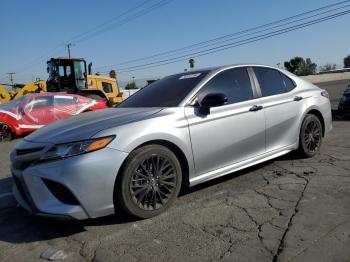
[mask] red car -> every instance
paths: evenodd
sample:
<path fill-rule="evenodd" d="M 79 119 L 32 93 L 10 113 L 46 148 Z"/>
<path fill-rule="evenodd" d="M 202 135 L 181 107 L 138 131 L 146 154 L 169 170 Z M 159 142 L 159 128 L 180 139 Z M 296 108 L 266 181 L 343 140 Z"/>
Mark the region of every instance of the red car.
<path fill-rule="evenodd" d="M 36 93 L 34 94 L 27 95 L 4 104 L 0 104 L 0 141 L 5 140 L 10 140 L 15 135 L 24 135 L 32 132 L 42 127 L 55 121 L 64 119 L 77 114 L 89 111 L 108 108 L 105 100 L 95 100 L 85 97 L 77 95 L 62 93 Z"/>

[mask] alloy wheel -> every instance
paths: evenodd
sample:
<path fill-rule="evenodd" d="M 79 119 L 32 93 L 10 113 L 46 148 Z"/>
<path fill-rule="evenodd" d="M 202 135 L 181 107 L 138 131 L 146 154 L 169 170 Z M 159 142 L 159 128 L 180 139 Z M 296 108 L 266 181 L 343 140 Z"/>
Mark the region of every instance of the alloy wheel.
<path fill-rule="evenodd" d="M 8 125 L 4 124 L 0 124 L 0 141 L 10 141 L 12 138 L 12 134 L 10 129 Z"/>
<path fill-rule="evenodd" d="M 172 197 L 176 190 L 176 169 L 174 163 L 164 155 L 153 154 L 143 159 L 133 172 L 130 182 L 130 190 L 133 202 L 140 208 L 144 210 L 156 210 L 162 208 Z"/>
<path fill-rule="evenodd" d="M 306 147 L 310 152 L 314 152 L 318 151 L 321 142 L 321 138 L 322 134 L 321 135 L 322 130 L 320 125 L 319 122 L 318 122 L 314 120 L 310 120 L 306 125 L 305 127 L 304 138 L 304 142 Z"/>

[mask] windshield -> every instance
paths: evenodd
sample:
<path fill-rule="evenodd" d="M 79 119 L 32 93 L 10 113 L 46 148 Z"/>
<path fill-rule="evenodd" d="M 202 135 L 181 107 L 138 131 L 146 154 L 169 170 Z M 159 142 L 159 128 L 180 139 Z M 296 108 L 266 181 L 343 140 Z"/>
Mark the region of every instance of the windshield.
<path fill-rule="evenodd" d="M 130 97 L 117 107 L 177 107 L 180 103 L 197 84 L 208 74 L 209 70 L 205 71 L 201 71 L 189 72 L 169 76 L 157 81 L 142 89 Z"/>
<path fill-rule="evenodd" d="M 22 97 L 12 100 L 4 104 L 0 104 L 0 109 L 5 110 L 13 110 L 18 108 L 22 103 L 22 102 L 26 100 L 29 96 L 22 96 Z"/>

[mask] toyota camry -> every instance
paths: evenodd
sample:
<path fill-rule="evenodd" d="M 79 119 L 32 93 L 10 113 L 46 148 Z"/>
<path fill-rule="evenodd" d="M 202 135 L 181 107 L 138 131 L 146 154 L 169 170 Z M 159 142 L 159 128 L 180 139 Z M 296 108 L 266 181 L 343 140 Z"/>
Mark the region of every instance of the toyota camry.
<path fill-rule="evenodd" d="M 15 182 L 13 190 L 18 203 L 32 213 L 37 215 L 85 219 L 109 215 L 123 211 L 140 218 L 148 218 L 164 212 L 175 200 L 181 187 L 195 185 L 280 156 L 296 150 L 300 157 L 314 157 L 320 149 L 323 138 L 332 128 L 330 103 L 328 93 L 284 70 L 262 65 L 245 64 L 206 69 L 180 73 L 166 77 L 153 83 L 134 94 L 116 108 L 87 113 L 48 125 L 31 134 L 18 143 L 11 154 L 12 174 Z"/>

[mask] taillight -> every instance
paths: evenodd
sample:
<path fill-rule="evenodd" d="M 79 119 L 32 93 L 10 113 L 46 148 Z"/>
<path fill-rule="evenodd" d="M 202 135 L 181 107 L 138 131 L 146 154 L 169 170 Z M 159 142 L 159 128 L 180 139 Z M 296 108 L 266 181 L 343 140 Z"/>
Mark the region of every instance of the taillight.
<path fill-rule="evenodd" d="M 322 96 L 325 97 L 329 99 L 330 98 L 329 93 L 325 90 L 324 89 L 321 93 Z"/>

